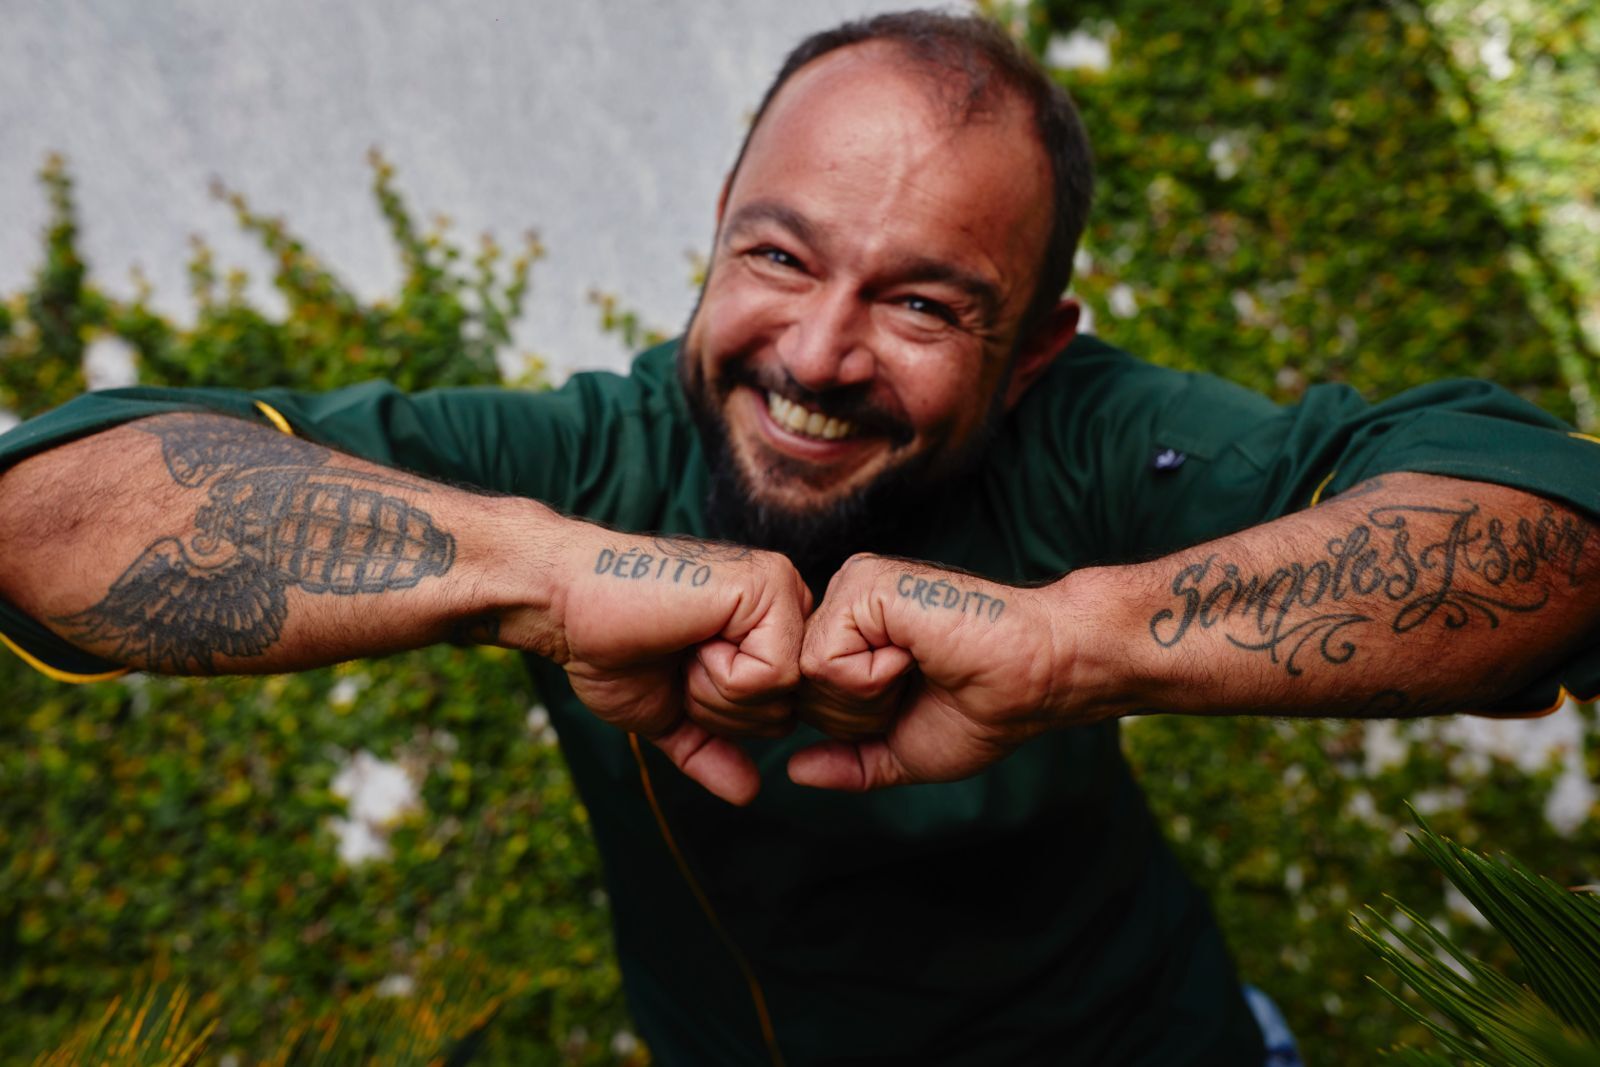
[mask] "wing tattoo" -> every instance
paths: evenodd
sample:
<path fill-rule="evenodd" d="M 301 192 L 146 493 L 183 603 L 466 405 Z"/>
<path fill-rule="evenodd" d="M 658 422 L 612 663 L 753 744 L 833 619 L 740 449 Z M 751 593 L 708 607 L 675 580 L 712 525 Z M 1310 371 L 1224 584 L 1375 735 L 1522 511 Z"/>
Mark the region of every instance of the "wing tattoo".
<path fill-rule="evenodd" d="M 163 459 L 173 480 L 186 488 L 205 489 L 206 501 L 197 507 L 188 539 L 167 536 L 151 543 L 95 606 L 54 620 L 68 638 L 118 661 L 171 673 L 216 673 L 217 657 L 242 658 L 263 655 L 279 640 L 288 614 L 288 590 L 337 595 L 376 594 L 413 587 L 425 578 L 445 574 L 455 563 L 455 538 L 394 489 L 426 494 L 428 488 L 416 481 L 329 465 L 330 452 L 294 438 L 268 435 L 232 417 L 200 416 L 140 427 L 161 439 Z"/>
<path fill-rule="evenodd" d="M 103 599 L 90 609 L 57 619 L 72 639 L 107 650 L 107 658 L 146 665 L 153 670 L 174 673 L 215 673 L 215 654 L 245 657 L 263 654 L 279 637 L 287 612 L 284 583 L 260 581 L 259 568 L 242 553 L 212 568 L 197 563 L 177 538 L 163 538 L 154 543 L 120 576 Z"/>
<path fill-rule="evenodd" d="M 322 466 L 330 458 L 327 450 L 300 439 L 286 435 L 265 436 L 239 420 L 220 416 L 203 416 L 171 423 L 158 422 L 144 430 L 161 439 L 163 457 L 170 473 L 178 484 L 191 488 L 199 487 L 211 478 L 269 464 L 273 466 Z"/>

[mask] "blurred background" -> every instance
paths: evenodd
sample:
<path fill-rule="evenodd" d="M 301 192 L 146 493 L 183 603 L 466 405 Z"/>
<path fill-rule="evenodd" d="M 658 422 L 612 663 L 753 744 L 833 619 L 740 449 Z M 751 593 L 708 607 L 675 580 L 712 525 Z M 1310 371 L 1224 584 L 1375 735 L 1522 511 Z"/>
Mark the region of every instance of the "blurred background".
<path fill-rule="evenodd" d="M 0 407 L 14 420 L 106 383 L 335 386 L 381 375 L 408 387 L 497 381 L 539 389 L 581 368 L 625 366 L 629 353 L 686 319 L 719 185 L 765 82 L 801 34 L 890 4 L 594 0 L 588 3 L 103 3 L 11 0 L 0 33 Z M 0 670 L 0 1048 L 31 1056 L 72 1045 L 113 1000 L 185 983 L 194 1000 L 160 1003 L 175 1032 L 211 1020 L 208 1063 L 304 1062 L 309 1035 L 330 1035 L 344 1061 L 407 1062 L 398 1042 L 433 1049 L 452 1034 L 476 1033 L 478 1063 L 648 1063 L 622 1009 L 596 861 L 543 710 L 514 656 L 443 648 L 289 677 L 197 683 L 138 675 L 71 688 L 4 657 Z M 1346 381 L 1375 399 L 1445 375 L 1488 377 L 1595 433 L 1600 279 L 1600 16 L 1581 0 L 1242 0 L 1209 4 L 1037 0 L 983 5 L 1044 58 L 1080 102 L 1099 158 L 1100 193 L 1074 285 L 1102 336 L 1154 361 L 1223 374 L 1291 403 L 1311 381 Z M 1502 939 L 1409 843 L 1407 802 L 1463 843 L 1512 853 L 1565 886 L 1600 883 L 1595 710 L 1572 703 L 1537 722 L 1302 723 L 1150 718 L 1128 724 L 1124 742 L 1189 869 L 1210 891 L 1246 977 L 1278 998 L 1313 1064 L 1370 1063 L 1378 1049 L 1428 1034 L 1365 977 L 1383 969 L 1348 928 L 1350 913 L 1397 898 L 1496 966 L 1517 967 Z"/>

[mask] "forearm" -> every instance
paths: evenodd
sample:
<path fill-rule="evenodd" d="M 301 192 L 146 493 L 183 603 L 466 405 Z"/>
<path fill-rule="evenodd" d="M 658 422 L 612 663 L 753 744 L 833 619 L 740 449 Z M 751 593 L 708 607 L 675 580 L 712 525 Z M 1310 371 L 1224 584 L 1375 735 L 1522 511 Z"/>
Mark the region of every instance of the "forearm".
<path fill-rule="evenodd" d="M 383 468 L 237 419 L 175 413 L 128 424 L 24 460 L 0 477 L 0 594 L 85 650 L 135 667 L 174 673 L 228 673 L 290 670 L 411 647 L 459 635 L 490 641 L 509 623 L 519 645 L 537 647 L 551 595 L 545 580 L 548 540 L 569 521 L 530 501 L 474 495 Z"/>
<path fill-rule="evenodd" d="M 1401 473 L 1375 480 L 1312 509 L 1150 563 L 1083 571 L 1056 586 L 1064 616 L 1082 623 L 1069 631 L 1087 635 L 1066 652 L 1064 687 L 1090 694 L 1102 712 L 1268 713 L 1278 715 L 1413 715 L 1484 708 L 1514 693 L 1595 632 L 1600 616 L 1600 534 L 1585 517 L 1528 494 L 1494 485 Z"/>

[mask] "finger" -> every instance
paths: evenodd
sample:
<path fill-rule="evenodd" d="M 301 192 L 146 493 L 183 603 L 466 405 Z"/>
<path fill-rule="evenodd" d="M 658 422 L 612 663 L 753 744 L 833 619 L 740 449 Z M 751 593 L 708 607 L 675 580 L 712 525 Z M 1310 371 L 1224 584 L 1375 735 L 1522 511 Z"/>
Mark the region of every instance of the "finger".
<path fill-rule="evenodd" d="M 884 739 L 875 739 L 859 742 L 833 741 L 824 742 L 804 748 L 790 757 L 787 766 L 789 776 L 796 784 L 816 788 L 855 792 L 861 792 L 910 783 L 916 781 Z"/>
<path fill-rule="evenodd" d="M 852 696 L 839 694 L 826 685 L 807 681 L 802 683 L 795 704 L 795 715 L 801 720 L 838 740 L 859 740 L 886 733 L 892 724 L 904 694 L 907 675 L 901 675 L 886 691 L 869 699 L 859 699 Z"/>
<path fill-rule="evenodd" d="M 715 736 L 696 723 L 685 721 L 667 733 L 651 739 L 683 773 L 720 798 L 742 807 L 754 799 L 760 788 L 759 773 L 750 757 L 736 744 L 728 739 Z"/>
<path fill-rule="evenodd" d="M 684 709 L 687 717 L 703 726 L 712 733 L 726 737 L 782 737 L 792 731 L 795 721 L 792 695 L 786 693 L 774 699 L 732 699 L 718 688 L 713 677 L 699 661 L 690 662 L 686 675 Z"/>
<path fill-rule="evenodd" d="M 862 645 L 851 650 L 830 654 L 808 650 L 801 655 L 801 673 L 812 688 L 839 701 L 871 702 L 884 698 L 898 689 L 916 663 L 910 651 L 893 645 L 876 648 L 866 645 L 863 639 Z"/>
<path fill-rule="evenodd" d="M 690 720 L 705 728 L 708 732 L 717 736 L 731 739 L 746 738 L 779 739 L 793 732 L 797 720 L 786 713 L 779 719 L 768 718 L 754 719 L 739 715 L 732 715 L 690 704 L 688 716 Z"/>
<path fill-rule="evenodd" d="M 699 695 L 710 705 L 729 709 L 743 705 L 766 704 L 791 695 L 799 683 L 798 641 L 782 665 L 769 664 L 742 652 L 741 646 L 723 638 L 716 638 L 698 645 L 690 669 L 691 686 L 698 684 Z"/>
<path fill-rule="evenodd" d="M 751 606 L 750 612 L 738 611 L 718 637 L 701 644 L 713 654 L 706 664 L 717 674 L 721 686 L 732 694 L 754 696 L 792 689 L 799 682 L 799 658 L 805 632 L 805 615 L 801 595 L 805 588 L 796 581 L 767 590 L 761 601 Z"/>

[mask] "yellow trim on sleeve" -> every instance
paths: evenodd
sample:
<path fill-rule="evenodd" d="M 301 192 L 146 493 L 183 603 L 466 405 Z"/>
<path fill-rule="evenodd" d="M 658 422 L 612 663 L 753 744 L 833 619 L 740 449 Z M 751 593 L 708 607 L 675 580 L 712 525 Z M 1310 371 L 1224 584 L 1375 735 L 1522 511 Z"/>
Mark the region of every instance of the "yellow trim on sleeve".
<path fill-rule="evenodd" d="M 1556 712 L 1569 701 L 1579 704 L 1587 704 L 1600 700 L 1600 693 L 1586 697 L 1577 696 L 1565 687 L 1561 686 L 1557 697 L 1550 706 L 1537 710 L 1522 712 L 1491 712 L 1479 711 L 1465 713 L 1478 717 L 1506 719 L 1528 719 L 1545 717 Z"/>
<path fill-rule="evenodd" d="M 0 641 L 28 665 L 42 674 L 56 681 L 74 684 L 82 684 L 112 679 L 130 673 L 131 668 L 124 667 L 107 672 L 92 674 L 79 674 L 62 670 L 44 662 L 21 647 L 7 635 L 0 631 Z"/>
<path fill-rule="evenodd" d="M 1315 506 L 1319 503 L 1324 492 L 1334 479 L 1337 473 L 1337 469 L 1335 469 L 1318 485 L 1311 497 L 1309 506 Z"/>
<path fill-rule="evenodd" d="M 257 409 L 281 432 L 291 436 L 295 436 L 295 432 L 288 420 L 277 410 L 263 401 L 257 400 L 254 403 Z"/>
<path fill-rule="evenodd" d="M 1575 431 L 1570 431 L 1568 435 L 1571 437 L 1600 445 L 1600 437 Z"/>

